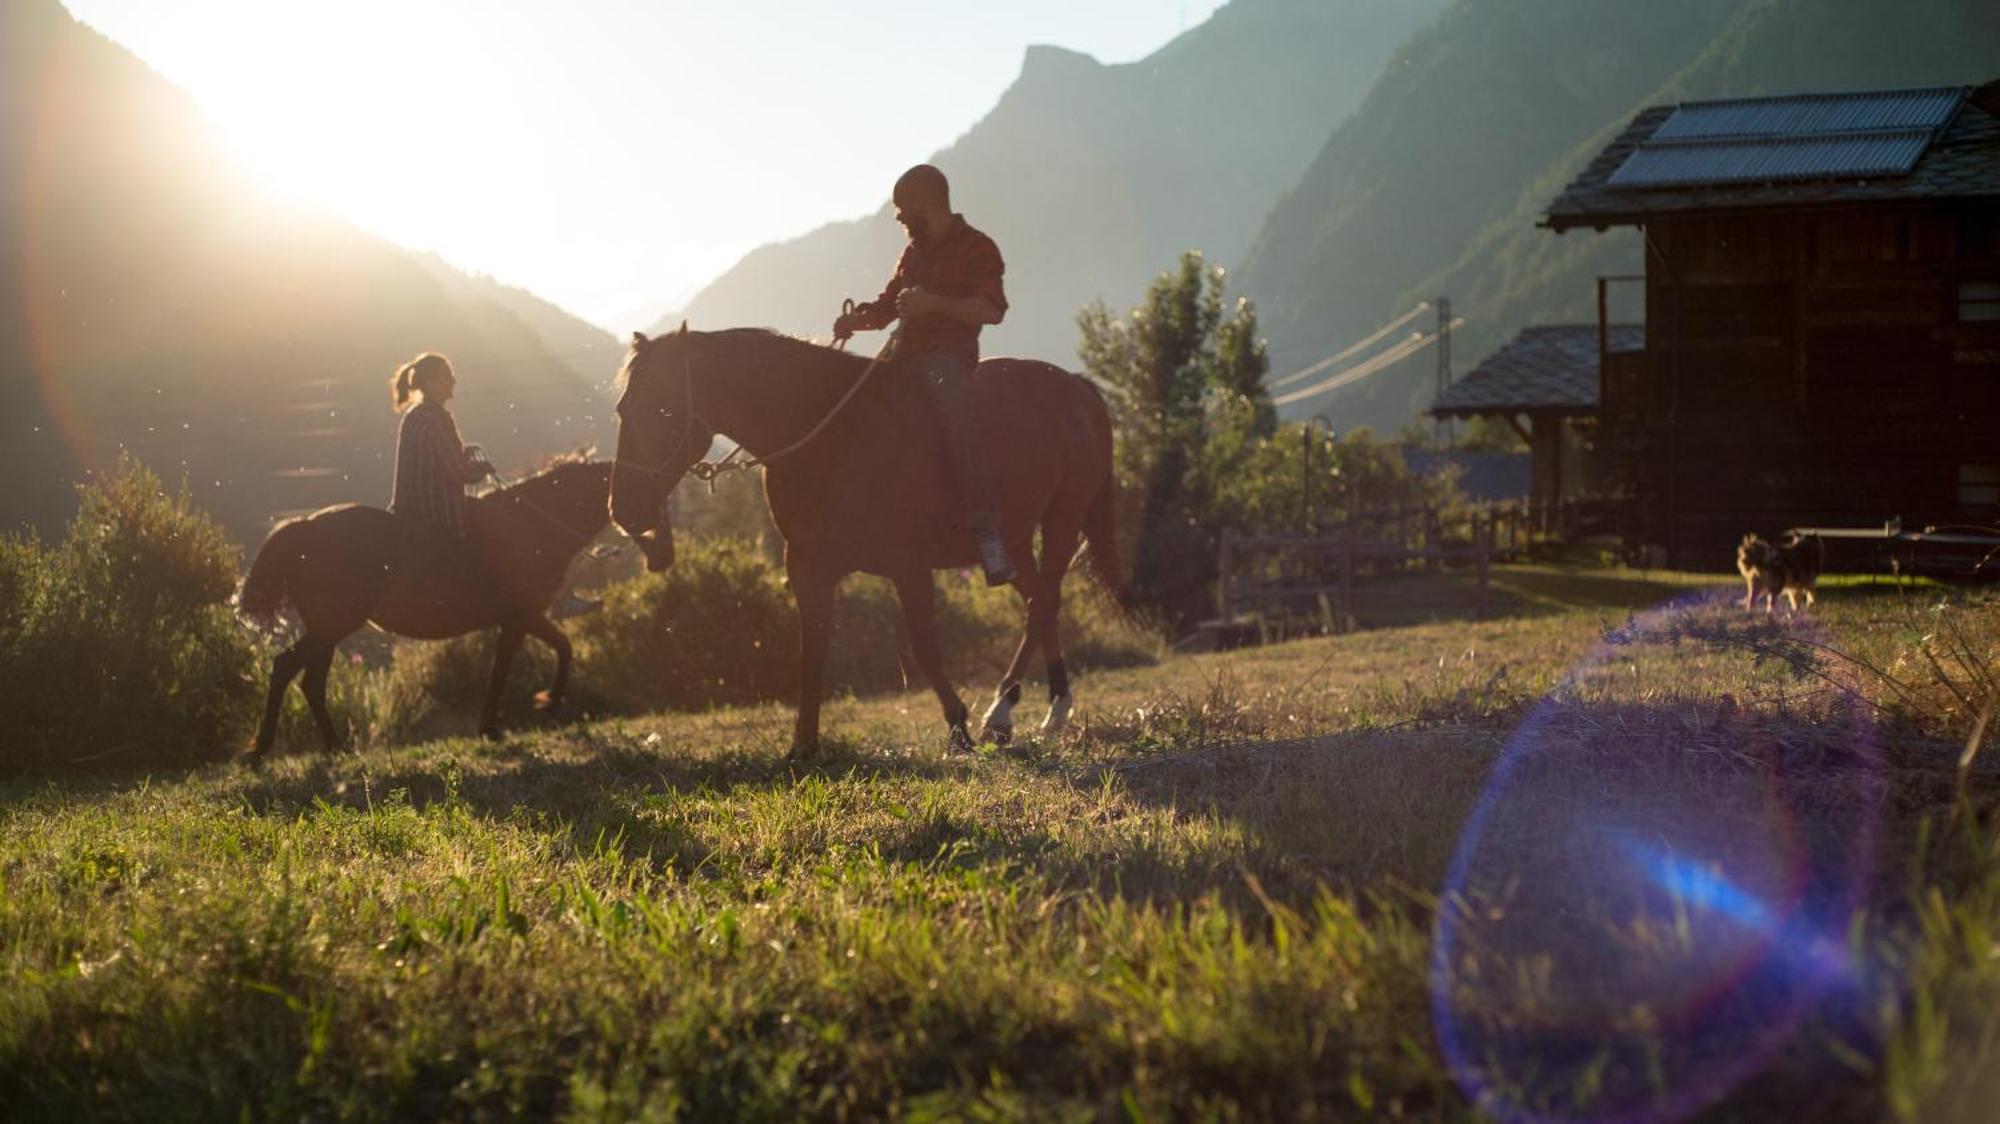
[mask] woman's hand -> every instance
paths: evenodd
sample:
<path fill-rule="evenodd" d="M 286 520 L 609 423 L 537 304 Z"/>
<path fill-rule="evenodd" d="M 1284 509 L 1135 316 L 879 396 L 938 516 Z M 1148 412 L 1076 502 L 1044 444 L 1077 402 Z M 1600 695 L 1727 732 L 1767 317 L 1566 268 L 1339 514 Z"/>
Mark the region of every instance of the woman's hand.
<path fill-rule="evenodd" d="M 479 474 L 477 478 L 498 477 L 497 471 L 485 456 L 482 449 L 477 444 L 469 444 L 463 447 L 464 462 L 469 469 L 476 470 Z"/>

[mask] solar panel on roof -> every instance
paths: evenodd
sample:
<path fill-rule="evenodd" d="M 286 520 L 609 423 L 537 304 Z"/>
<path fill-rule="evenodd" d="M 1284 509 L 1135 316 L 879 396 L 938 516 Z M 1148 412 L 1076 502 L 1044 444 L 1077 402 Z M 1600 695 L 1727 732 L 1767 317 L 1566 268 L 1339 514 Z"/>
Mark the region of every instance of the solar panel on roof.
<path fill-rule="evenodd" d="M 1757 99 L 1687 105 L 1679 107 L 1630 153 L 1605 182 L 1612 188 L 1644 188 L 1801 180 L 1897 176 L 1909 173 L 1940 129 L 1951 121 L 1964 97 L 1962 88 L 1935 89 Z"/>
<path fill-rule="evenodd" d="M 1798 96 L 1697 103 L 1678 107 L 1649 138 L 1654 141 L 1748 137 L 1794 136 L 1881 130 L 1936 129 L 1949 122 L 1965 95 L 1961 87 L 1941 87 L 1932 89 Z"/>
<path fill-rule="evenodd" d="M 1733 140 L 1719 142 L 1642 145 L 1609 177 L 1608 184 L 1617 187 L 1711 184 L 1847 177 L 1865 177 L 1907 174 L 1927 148 L 1933 134 L 1928 130 L 1903 130 L 1841 136 Z"/>

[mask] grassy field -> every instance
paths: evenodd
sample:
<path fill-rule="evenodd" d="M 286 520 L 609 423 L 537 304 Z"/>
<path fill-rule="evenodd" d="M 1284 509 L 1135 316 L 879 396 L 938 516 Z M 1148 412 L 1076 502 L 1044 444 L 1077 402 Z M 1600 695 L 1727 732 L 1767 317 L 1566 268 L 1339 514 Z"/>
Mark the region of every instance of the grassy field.
<path fill-rule="evenodd" d="M 1464 1118 L 1981 1119 L 1993 1107 L 2000 898 L 1983 767 L 1957 772 L 1965 707 L 1922 662 L 1933 590 L 1833 587 L 1807 624 L 1770 624 L 1727 605 L 1732 588 L 1707 577 L 1500 568 L 1493 620 L 1463 620 L 1471 602 L 1450 578 L 1378 594 L 1374 631 L 1081 676 L 1077 725 L 1064 735 L 949 758 L 927 694 L 840 700 L 827 711 L 832 748 L 807 766 L 783 759 L 790 713 L 777 705 L 625 718 L 326 758 L 298 746 L 261 772 L 229 764 L 168 776 L 11 783 L 0 796 L 0 1111 L 32 1119 L 363 1118 L 1460 1119 Z"/>

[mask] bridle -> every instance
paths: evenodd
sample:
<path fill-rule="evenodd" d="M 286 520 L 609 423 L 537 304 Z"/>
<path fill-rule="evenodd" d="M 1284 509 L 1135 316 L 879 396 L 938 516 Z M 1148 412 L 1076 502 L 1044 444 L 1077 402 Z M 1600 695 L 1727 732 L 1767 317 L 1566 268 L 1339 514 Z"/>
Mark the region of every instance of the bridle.
<path fill-rule="evenodd" d="M 614 454 L 614 466 L 619 469 L 629 468 L 657 479 L 669 475 L 668 467 L 683 450 L 692 434 L 694 424 L 698 419 L 693 408 L 691 360 L 683 355 L 685 406 L 683 411 L 681 432 L 667 454 L 656 463 L 650 465 Z M 698 465 L 682 469 L 680 473 L 695 472 L 699 478 Z"/>

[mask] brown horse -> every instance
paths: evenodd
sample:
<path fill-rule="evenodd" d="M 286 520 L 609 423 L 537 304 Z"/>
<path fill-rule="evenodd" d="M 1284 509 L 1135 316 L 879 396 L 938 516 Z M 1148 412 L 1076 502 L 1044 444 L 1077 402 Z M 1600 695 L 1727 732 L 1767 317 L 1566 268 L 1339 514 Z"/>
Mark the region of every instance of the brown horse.
<path fill-rule="evenodd" d="M 800 693 L 792 754 L 810 753 L 817 745 L 823 670 L 836 585 L 847 573 L 866 572 L 891 580 L 901 601 L 914 661 L 941 702 L 953 748 L 968 748 L 967 708 L 945 676 L 936 629 L 932 570 L 976 565 L 973 542 L 952 489 L 942 441 L 923 397 L 894 370 L 830 348 L 757 329 L 691 332 L 650 339 L 636 333 L 623 372 L 619 441 L 611 488 L 612 517 L 641 546 L 655 572 L 670 565 L 674 554 L 666 501 L 675 485 L 704 455 L 719 432 L 767 463 L 764 489 L 773 519 L 786 541 L 785 563 L 800 615 Z M 1044 730 L 1061 729 L 1072 706 L 1057 630 L 1061 583 L 1084 537 L 1098 577 L 1117 591 L 1110 421 L 1102 397 L 1089 381 L 1044 362 L 993 358 L 972 373 L 1009 554 L 1023 564 L 1014 585 L 1027 601 L 1026 633 L 985 717 L 989 734 L 1004 740 L 1028 663 L 1038 648 L 1046 656 L 1051 703 Z M 871 380 L 849 400 L 847 394 L 863 376 Z M 1040 531 L 1039 559 L 1031 548 Z"/>
<path fill-rule="evenodd" d="M 484 736 L 497 737 L 497 700 L 524 635 L 533 635 L 554 649 L 558 662 L 553 685 L 536 697 L 543 710 L 558 709 L 567 688 L 571 643 L 545 613 L 575 555 L 606 526 L 610 464 L 572 461 L 478 498 L 471 505 L 474 543 L 485 572 L 468 574 L 440 533 L 378 508 L 347 504 L 288 521 L 274 529 L 258 552 L 238 597 L 238 610 L 253 621 L 272 622 L 288 600 L 304 624 L 300 639 L 275 658 L 264 713 L 250 756 L 258 760 L 270 750 L 286 688 L 303 671 L 302 689 L 327 750 L 339 745 L 324 697 L 329 669 L 339 641 L 369 622 L 408 638 L 441 639 L 496 626 L 500 631 L 479 728 Z"/>

